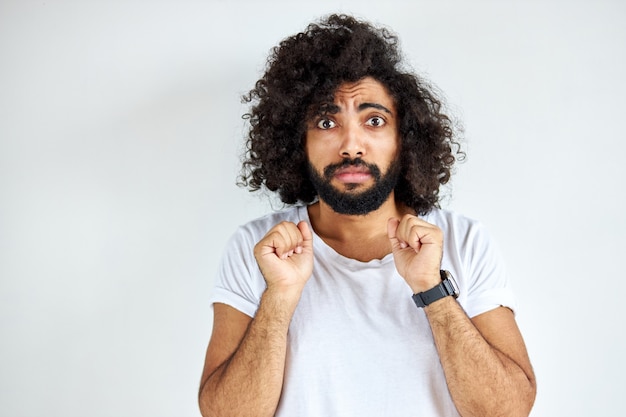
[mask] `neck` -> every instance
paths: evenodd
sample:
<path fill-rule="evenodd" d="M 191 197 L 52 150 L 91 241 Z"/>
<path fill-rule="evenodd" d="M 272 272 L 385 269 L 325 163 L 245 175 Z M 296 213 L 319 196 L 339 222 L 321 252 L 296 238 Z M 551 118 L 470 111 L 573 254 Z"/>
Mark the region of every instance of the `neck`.
<path fill-rule="evenodd" d="M 322 201 L 308 207 L 308 211 L 312 226 L 317 235 L 336 251 L 344 256 L 366 262 L 373 259 L 380 259 L 392 251 L 387 236 L 387 221 L 391 218 L 400 218 L 405 214 L 413 211 L 404 206 L 396 204 L 393 193 L 380 208 L 365 215 L 346 215 L 335 212 L 332 208 Z"/>

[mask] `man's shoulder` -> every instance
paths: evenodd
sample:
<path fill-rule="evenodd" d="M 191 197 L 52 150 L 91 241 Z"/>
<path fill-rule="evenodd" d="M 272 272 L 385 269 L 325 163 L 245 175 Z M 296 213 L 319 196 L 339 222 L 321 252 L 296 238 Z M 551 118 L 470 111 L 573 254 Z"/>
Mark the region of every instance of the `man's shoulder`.
<path fill-rule="evenodd" d="M 480 222 L 477 220 L 460 213 L 450 210 L 437 208 L 433 208 L 422 218 L 428 222 L 436 225 L 443 229 L 452 228 L 462 228 L 466 229 L 479 226 Z"/>
<path fill-rule="evenodd" d="M 490 233 L 482 221 L 454 211 L 442 209 L 432 209 L 424 218 L 424 220 L 439 227 L 444 232 L 444 241 L 455 244 L 461 244 L 466 247 L 474 245 L 482 246 L 487 245 L 491 245 L 492 238 Z"/>
<path fill-rule="evenodd" d="M 302 206 L 292 206 L 278 211 L 272 212 L 242 224 L 239 228 L 240 230 L 255 234 L 261 233 L 263 235 L 270 229 L 281 222 L 286 221 L 296 223 L 303 220 L 308 220 L 308 217 L 306 207 Z"/>

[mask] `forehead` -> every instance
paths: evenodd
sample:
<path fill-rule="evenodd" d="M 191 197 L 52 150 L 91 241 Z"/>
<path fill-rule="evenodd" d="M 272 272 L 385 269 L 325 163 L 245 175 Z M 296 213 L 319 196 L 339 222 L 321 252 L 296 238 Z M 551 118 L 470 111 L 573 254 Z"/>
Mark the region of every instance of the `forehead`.
<path fill-rule="evenodd" d="M 383 84 L 371 77 L 367 77 L 358 81 L 342 83 L 335 92 L 334 97 L 335 104 L 340 104 L 343 102 L 350 102 L 354 101 L 357 104 L 361 102 L 373 102 L 393 107 L 394 101 Z"/>

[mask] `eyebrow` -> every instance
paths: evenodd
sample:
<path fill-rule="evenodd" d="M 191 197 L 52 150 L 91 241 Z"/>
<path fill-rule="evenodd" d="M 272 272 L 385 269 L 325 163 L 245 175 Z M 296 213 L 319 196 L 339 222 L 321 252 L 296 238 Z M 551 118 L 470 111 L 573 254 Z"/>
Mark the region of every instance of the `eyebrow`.
<path fill-rule="evenodd" d="M 391 115 L 392 115 L 392 113 L 389 109 L 384 106 L 380 104 L 376 103 L 374 103 L 366 102 L 359 105 L 358 108 L 359 112 L 369 108 L 374 108 L 385 112 Z"/>
<path fill-rule="evenodd" d="M 342 108 L 334 104 L 322 104 L 318 109 L 316 113 L 319 115 L 322 114 L 335 114 L 340 112 Z M 361 111 L 369 109 L 376 109 L 381 110 L 392 115 L 394 114 L 386 107 L 381 104 L 375 103 L 369 103 L 368 102 L 359 104 L 358 110 Z"/>
<path fill-rule="evenodd" d="M 316 113 L 319 115 L 322 114 L 335 114 L 340 112 L 341 108 L 334 104 L 329 103 L 321 105 Z M 390 109 L 380 104 L 370 102 L 366 102 L 359 105 L 358 108 L 359 112 L 367 109 L 372 108 L 380 110 L 385 112 L 391 115 L 393 115 Z"/>

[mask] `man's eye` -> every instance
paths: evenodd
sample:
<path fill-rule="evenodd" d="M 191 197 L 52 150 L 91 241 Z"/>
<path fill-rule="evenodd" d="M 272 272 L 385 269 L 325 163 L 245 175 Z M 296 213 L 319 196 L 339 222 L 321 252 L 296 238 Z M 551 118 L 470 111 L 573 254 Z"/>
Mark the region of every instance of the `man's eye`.
<path fill-rule="evenodd" d="M 317 123 L 317 127 L 324 130 L 330 129 L 336 126 L 335 122 L 329 119 L 322 119 Z"/>
<path fill-rule="evenodd" d="M 366 125 L 368 125 L 374 127 L 380 127 L 384 125 L 386 123 L 384 119 L 380 117 L 376 116 L 372 117 L 366 121 Z"/>

